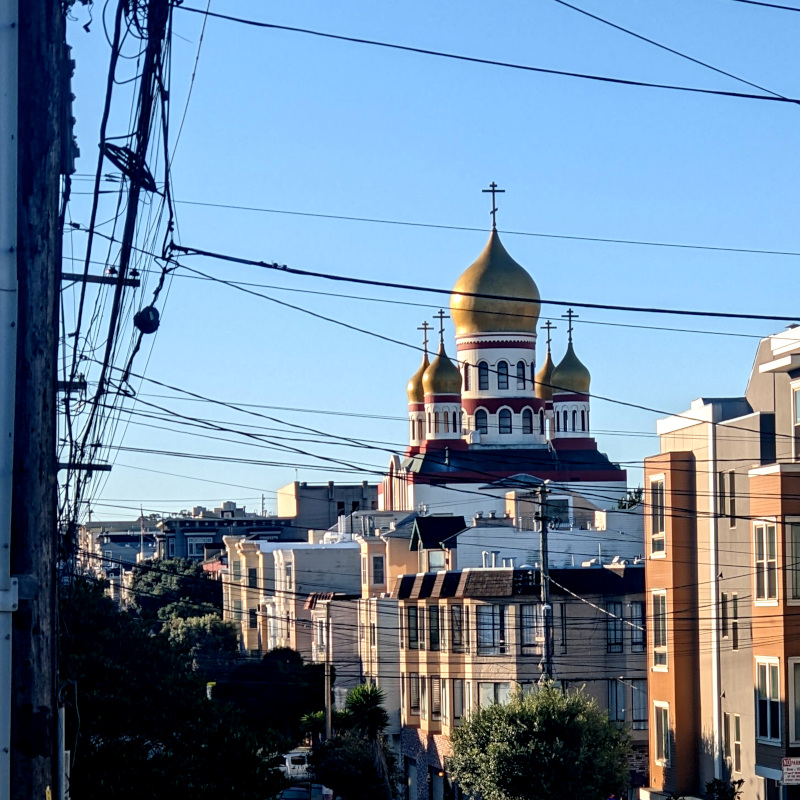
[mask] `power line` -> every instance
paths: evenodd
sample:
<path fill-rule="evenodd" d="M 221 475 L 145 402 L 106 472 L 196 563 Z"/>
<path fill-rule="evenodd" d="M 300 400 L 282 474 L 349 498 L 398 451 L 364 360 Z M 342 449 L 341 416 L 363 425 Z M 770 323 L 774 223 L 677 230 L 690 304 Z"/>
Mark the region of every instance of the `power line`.
<path fill-rule="evenodd" d="M 612 84 L 677 91 L 698 94 L 754 100 L 764 100 L 797 104 L 800 100 L 786 97 L 741 93 L 737 92 L 640 81 L 559 70 L 463 55 L 387 42 L 343 35 L 309 29 L 263 22 L 180 5 L 175 7 L 183 10 L 254 27 L 294 33 L 327 39 L 395 50 L 465 62 L 529 72 L 574 78 Z"/>
<path fill-rule="evenodd" d="M 761 0 L 728 0 L 731 2 L 735 2 L 779 10 L 794 12 L 800 12 L 800 8 L 772 3 L 764 2 Z"/>

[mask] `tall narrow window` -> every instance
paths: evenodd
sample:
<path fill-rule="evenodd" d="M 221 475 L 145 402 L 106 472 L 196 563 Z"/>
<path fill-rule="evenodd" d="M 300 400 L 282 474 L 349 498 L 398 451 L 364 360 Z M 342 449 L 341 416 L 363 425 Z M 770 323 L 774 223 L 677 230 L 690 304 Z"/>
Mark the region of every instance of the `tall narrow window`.
<path fill-rule="evenodd" d="M 499 434 L 512 434 L 512 412 L 508 409 L 501 409 L 498 415 Z"/>
<path fill-rule="evenodd" d="M 631 641 L 631 652 L 638 653 L 644 652 L 645 648 L 645 640 L 646 630 L 644 608 L 644 603 L 640 601 L 634 601 L 630 603 Z"/>
<path fill-rule="evenodd" d="M 653 641 L 653 667 L 667 667 L 667 604 L 665 591 L 654 591 L 652 595 Z"/>
<path fill-rule="evenodd" d="M 505 605 L 495 604 L 483 604 L 476 607 L 477 619 L 477 637 L 478 653 L 488 655 L 505 653 L 505 617 L 506 609 Z"/>
<path fill-rule="evenodd" d="M 577 410 L 573 410 L 572 413 L 572 430 L 573 432 L 577 430 Z"/>
<path fill-rule="evenodd" d="M 254 629 L 258 627 L 257 624 L 257 609 L 249 609 L 248 613 L 249 621 L 248 625 L 250 629 Z"/>
<path fill-rule="evenodd" d="M 497 387 L 501 390 L 509 389 L 509 374 L 508 363 L 504 361 L 500 361 L 497 365 Z"/>
<path fill-rule="evenodd" d="M 457 412 L 452 412 L 452 431 L 455 432 L 459 432 L 458 423 L 458 419 Z"/>
<path fill-rule="evenodd" d="M 559 607 L 560 609 L 560 651 L 562 654 L 567 653 L 568 642 L 567 615 L 567 602 L 561 602 Z"/>
<path fill-rule="evenodd" d="M 478 386 L 479 390 L 489 390 L 489 368 L 487 362 L 482 361 L 478 363 Z"/>
<path fill-rule="evenodd" d="M 470 366 L 468 363 L 464 363 L 463 368 L 463 385 L 464 391 L 470 391 Z"/>
<path fill-rule="evenodd" d="M 539 431 L 540 435 L 545 435 L 545 418 L 544 411 L 540 409 L 539 414 Z"/>
<path fill-rule="evenodd" d="M 434 431 L 435 433 L 439 433 L 440 429 L 440 419 L 439 412 L 434 412 Z"/>
<path fill-rule="evenodd" d="M 733 771 L 739 774 L 742 770 L 741 755 L 741 718 L 739 714 L 733 714 Z"/>
<path fill-rule="evenodd" d="M 533 434 L 533 413 L 531 409 L 524 409 L 522 413 L 522 430 L 523 434 Z"/>
<path fill-rule="evenodd" d="M 581 431 L 585 432 L 587 430 L 586 419 L 586 412 L 585 410 L 581 410 Z"/>
<path fill-rule="evenodd" d="M 720 608 L 720 629 L 722 638 L 729 638 L 729 598 L 728 593 L 723 592 L 721 595 Z"/>
<path fill-rule="evenodd" d="M 776 525 L 772 523 L 754 525 L 755 539 L 755 570 L 756 600 L 772 600 L 777 598 L 777 554 Z"/>
<path fill-rule="evenodd" d="M 520 641 L 523 652 L 532 648 L 540 648 L 544 640 L 544 633 L 542 609 L 541 604 L 524 604 L 520 606 Z"/>
<path fill-rule="evenodd" d="M 430 433 L 432 432 L 431 423 L 431 416 L 430 412 L 427 412 L 427 432 Z"/>
<path fill-rule="evenodd" d="M 607 653 L 622 653 L 624 640 L 623 637 L 623 606 L 621 602 L 608 602 L 606 608 L 608 614 L 606 622 L 607 624 Z"/>
<path fill-rule="evenodd" d="M 757 735 L 759 739 L 771 741 L 780 741 L 780 703 L 779 680 L 779 667 L 776 661 L 756 661 L 757 706 Z"/>
<path fill-rule="evenodd" d="M 445 411 L 443 414 L 443 422 L 444 432 L 450 432 L 450 417 L 449 413 Z"/>
<path fill-rule="evenodd" d="M 658 702 L 655 706 L 655 735 L 656 763 L 663 766 L 668 765 L 670 760 L 670 740 L 669 717 L 669 706 Z"/>
<path fill-rule="evenodd" d="M 372 584 L 381 585 L 385 583 L 384 555 L 374 555 L 372 558 L 372 563 L 373 567 L 372 572 Z"/>
<path fill-rule="evenodd" d="M 416 606 L 411 605 L 406 608 L 407 622 L 407 639 L 409 649 L 418 649 L 419 643 L 418 618 L 418 611 Z"/>
<path fill-rule="evenodd" d="M 488 434 L 488 415 L 486 411 L 482 409 L 478 409 L 475 413 L 475 430 L 483 434 Z"/>
<path fill-rule="evenodd" d="M 665 551 L 665 487 L 664 478 L 657 478 L 650 481 L 649 491 L 651 548 L 652 553 L 660 553 Z"/>
<path fill-rule="evenodd" d="M 452 683 L 453 687 L 453 717 L 454 721 L 459 720 L 463 717 L 464 711 L 464 679 L 453 679 Z"/>
<path fill-rule="evenodd" d="M 731 630 L 732 650 L 739 650 L 739 618 L 738 597 L 738 593 L 733 593 L 731 599 L 731 609 L 732 613 L 731 624 Z"/>
<path fill-rule="evenodd" d="M 523 361 L 519 361 L 516 366 L 516 376 L 517 380 L 516 387 L 518 389 L 524 389 L 526 384 L 525 369 L 525 364 Z"/>
<path fill-rule="evenodd" d="M 620 680 L 614 678 L 608 680 L 608 715 L 610 720 L 615 721 L 623 722 L 625 717 L 624 710 L 624 700 L 625 688 Z"/>
<path fill-rule="evenodd" d="M 631 726 L 633 730 L 646 730 L 648 719 L 647 684 L 647 679 L 633 679 L 630 681 L 631 687 L 631 707 L 632 711 L 631 716 L 632 722 Z"/>
<path fill-rule="evenodd" d="M 793 743 L 800 741 L 800 659 L 794 658 L 789 658 L 789 674 L 788 676 L 789 684 L 792 690 L 790 694 L 791 701 L 790 710 L 790 738 Z"/>
<path fill-rule="evenodd" d="M 441 719 L 442 703 L 441 680 L 440 676 L 431 676 L 430 681 L 430 693 L 431 715 L 432 719 Z"/>
<path fill-rule="evenodd" d="M 417 438 L 421 440 L 424 438 L 424 428 L 423 421 L 421 418 L 417 420 L 417 431 L 418 435 Z"/>
<path fill-rule="evenodd" d="M 718 517 L 721 518 L 728 515 L 727 496 L 727 487 L 726 472 L 719 472 L 717 478 L 718 476 Z"/>
<path fill-rule="evenodd" d="M 735 471 L 731 470 L 727 473 L 728 481 L 728 515 L 730 523 L 733 527 L 736 523 L 736 496 Z"/>
<path fill-rule="evenodd" d="M 790 558 L 787 568 L 787 572 L 790 585 L 791 599 L 800 600 L 800 524 L 796 523 L 786 524 L 788 547 Z"/>
<path fill-rule="evenodd" d="M 530 377 L 531 387 L 535 386 L 535 363 L 531 362 L 530 365 Z"/>
<path fill-rule="evenodd" d="M 257 568 L 248 568 L 248 588 L 254 589 L 258 589 L 258 573 Z"/>
<path fill-rule="evenodd" d="M 420 688 L 419 673 L 409 673 L 409 700 L 410 710 L 412 714 L 419 714 L 420 706 Z"/>
<path fill-rule="evenodd" d="M 450 633 L 451 647 L 453 652 L 463 652 L 464 648 L 463 625 L 463 606 L 459 604 L 450 606 Z"/>
<path fill-rule="evenodd" d="M 439 651 L 440 647 L 440 618 L 439 607 L 436 605 L 430 605 L 428 608 L 428 614 L 429 618 L 428 622 L 429 648 L 432 651 Z"/>
<path fill-rule="evenodd" d="M 564 410 L 562 416 L 562 427 L 564 432 L 568 432 L 568 414 L 567 410 Z"/>

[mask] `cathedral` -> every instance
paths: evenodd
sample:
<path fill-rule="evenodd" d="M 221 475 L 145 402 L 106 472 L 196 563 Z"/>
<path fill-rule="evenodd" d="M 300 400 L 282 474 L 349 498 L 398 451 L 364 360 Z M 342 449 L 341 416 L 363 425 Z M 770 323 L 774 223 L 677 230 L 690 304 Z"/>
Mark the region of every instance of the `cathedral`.
<path fill-rule="evenodd" d="M 537 369 L 536 351 L 540 309 L 540 293 L 531 275 L 507 253 L 494 224 L 487 245 L 475 261 L 457 279 L 450 300 L 450 313 L 455 329 L 455 360 L 448 357 L 444 333 L 444 312 L 439 313 L 438 349 L 431 360 L 428 354 L 428 322 L 423 323 L 425 353 L 421 364 L 408 383 L 409 444 L 403 456 L 393 455 L 380 489 L 380 507 L 384 509 L 492 517 L 507 515 L 506 496 L 510 489 L 530 490 L 539 480 L 548 479 L 562 491 L 587 497 L 599 508 L 614 508 L 626 492 L 626 472 L 600 452 L 591 433 L 590 372 L 577 355 L 573 339 L 573 312 L 569 310 L 566 352 L 556 364 L 551 356 L 551 322 L 546 322 L 546 350 L 542 366 Z"/>

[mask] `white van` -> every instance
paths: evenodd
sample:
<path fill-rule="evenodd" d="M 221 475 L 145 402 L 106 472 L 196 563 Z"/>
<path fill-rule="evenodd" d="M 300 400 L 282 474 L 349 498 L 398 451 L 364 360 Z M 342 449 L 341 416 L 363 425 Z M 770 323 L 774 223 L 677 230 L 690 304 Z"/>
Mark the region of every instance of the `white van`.
<path fill-rule="evenodd" d="M 310 748 L 297 748 L 284 755 L 284 762 L 280 767 L 283 773 L 289 778 L 293 780 L 309 780 L 311 776 L 309 766 L 309 762 Z"/>

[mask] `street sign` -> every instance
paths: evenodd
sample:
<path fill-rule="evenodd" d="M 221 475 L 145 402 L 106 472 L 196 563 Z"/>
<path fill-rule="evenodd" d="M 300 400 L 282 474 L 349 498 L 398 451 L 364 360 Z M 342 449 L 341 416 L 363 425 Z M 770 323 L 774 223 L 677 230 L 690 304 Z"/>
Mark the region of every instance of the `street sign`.
<path fill-rule="evenodd" d="M 782 783 L 785 785 L 796 785 L 800 784 L 800 758 L 796 757 L 787 757 L 782 759 Z"/>

